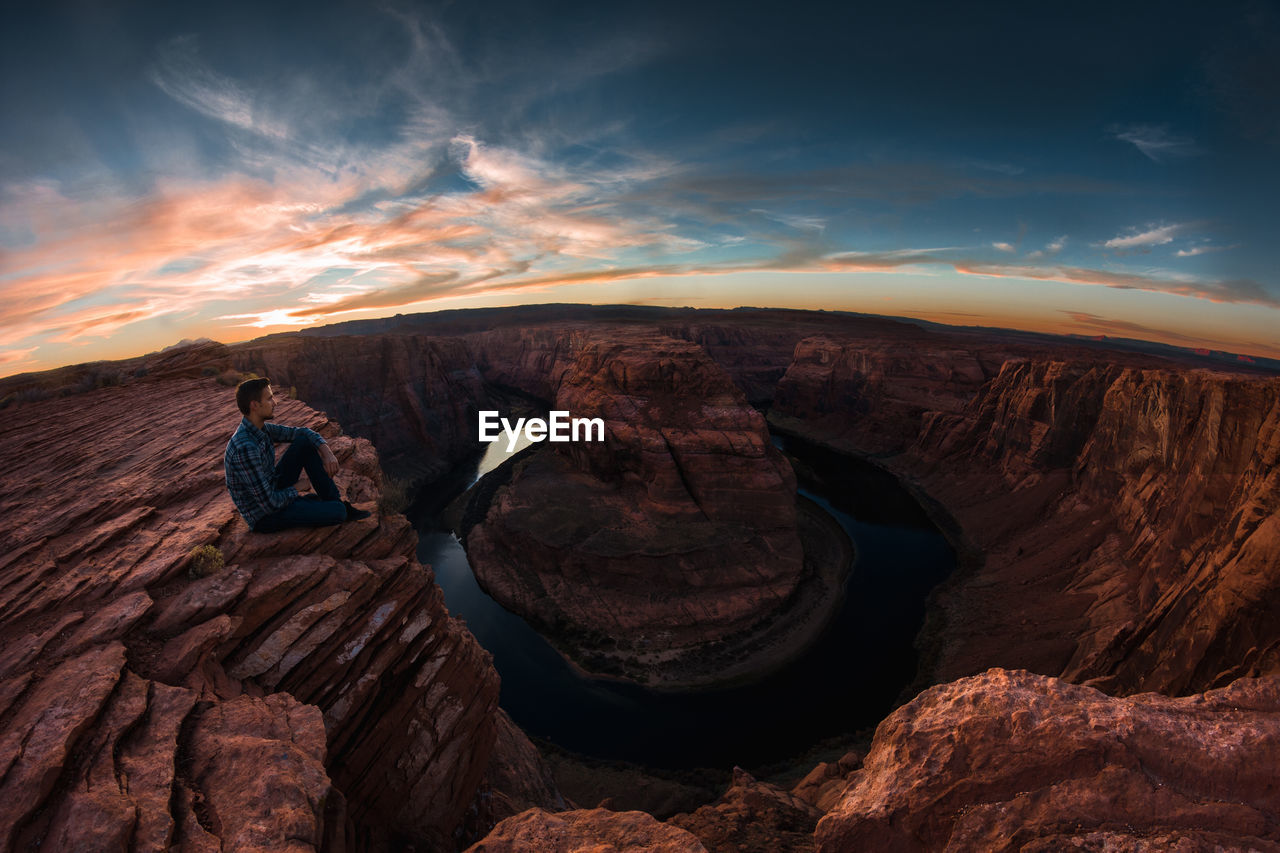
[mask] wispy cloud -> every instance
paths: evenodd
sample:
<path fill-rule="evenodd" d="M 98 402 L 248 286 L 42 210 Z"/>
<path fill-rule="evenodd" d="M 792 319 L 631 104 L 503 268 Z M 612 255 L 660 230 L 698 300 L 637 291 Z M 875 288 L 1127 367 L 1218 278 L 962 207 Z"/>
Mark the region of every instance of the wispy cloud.
<path fill-rule="evenodd" d="M 752 208 L 751 211 L 773 221 L 778 222 L 796 230 L 809 230 L 819 232 L 825 231 L 827 221 L 821 217 L 772 212 L 764 209 Z"/>
<path fill-rule="evenodd" d="M 289 134 L 289 128 L 275 117 L 252 95 L 232 79 L 216 72 L 200 59 L 197 40 L 192 36 L 180 36 L 163 45 L 150 75 L 153 82 L 174 99 L 208 117 L 242 129 L 275 139 L 285 139 Z"/>
<path fill-rule="evenodd" d="M 31 185 L 25 196 L 13 187 L 6 197 L 37 230 L 36 244 L 6 255 L 0 289 L 6 308 L 0 318 L 0 333 L 17 343 L 39 333 L 62 341 L 70 336 L 106 336 L 133 322 L 189 311 L 229 299 L 276 302 L 214 317 L 262 325 L 295 323 L 281 302 L 309 304 L 308 315 L 323 316 L 366 307 L 395 306 L 475 289 L 479 284 L 535 271 L 547 274 L 575 263 L 611 266 L 629 250 L 678 255 L 704 248 L 706 243 L 677 233 L 672 224 L 617 203 L 635 183 L 662 171 L 654 163 L 623 160 L 613 169 L 589 168 L 582 174 L 524 152 L 460 136 L 439 155 L 473 187 L 431 194 L 404 194 L 406 163 L 396 156 L 368 163 L 337 181 L 299 167 L 281 168 L 274 183 L 237 176 L 195 184 L 160 183 L 147 197 L 96 195 L 88 209 L 74 196 L 47 184 Z"/>
<path fill-rule="evenodd" d="M 1192 257 L 1208 253 L 1223 251 L 1239 248 L 1239 244 L 1224 246 L 1218 246 L 1205 244 L 1195 246 L 1185 249 L 1180 249 L 1175 252 L 1175 256 L 1180 257 Z"/>
<path fill-rule="evenodd" d="M 1109 130 L 1115 139 L 1132 144 L 1144 155 L 1154 162 L 1164 162 L 1169 159 L 1187 157 L 1200 153 L 1193 139 L 1173 133 L 1167 125 L 1133 124 L 1125 126 L 1114 126 Z"/>
<path fill-rule="evenodd" d="M 1140 290 L 1169 293 L 1224 303 L 1248 303 L 1280 308 L 1280 295 L 1272 292 L 1258 282 L 1250 279 L 1204 279 L 1171 273 L 1115 271 L 1066 266 L 999 265 L 956 261 L 955 268 L 960 273 L 992 277 L 1064 282 L 1073 284 L 1096 285 L 1117 289 Z"/>
<path fill-rule="evenodd" d="M 983 160 L 970 158 L 964 161 L 964 165 L 977 169 L 1012 176 L 1020 175 L 1026 171 L 1024 167 L 1014 164 L 1004 162 Z"/>
<path fill-rule="evenodd" d="M 1016 251 L 1015 246 L 1007 242 L 993 242 L 991 247 L 1003 252 L 1012 253 Z"/>
<path fill-rule="evenodd" d="M 219 320 L 245 320 L 248 322 L 233 324 L 234 325 L 262 328 L 295 325 L 300 326 L 312 323 L 313 319 L 298 314 L 287 309 L 275 309 L 267 311 L 247 314 L 235 314 L 219 316 Z"/>
<path fill-rule="evenodd" d="M 1146 230 L 1133 229 L 1133 233 L 1119 236 L 1109 239 L 1103 244 L 1106 248 L 1119 249 L 1133 249 L 1169 244 L 1188 227 L 1183 224 L 1169 224 L 1156 226 L 1147 226 Z"/>
<path fill-rule="evenodd" d="M 1154 339 L 1166 342 L 1176 342 L 1188 344 L 1198 344 L 1202 342 L 1199 338 L 1168 330 L 1138 323 L 1100 316 L 1092 313 L 1063 309 L 1059 311 L 1068 318 L 1074 326 L 1086 333 L 1116 336 L 1137 337 L 1141 339 Z"/>
<path fill-rule="evenodd" d="M 36 351 L 37 347 L 29 347 L 24 349 L 17 349 L 4 351 L 0 351 L 0 364 L 10 365 L 25 362 L 29 360 L 29 356 Z"/>
<path fill-rule="evenodd" d="M 1065 248 L 1068 238 L 1065 234 L 1046 244 L 1044 248 L 1031 251 L 1026 256 L 1029 260 L 1034 260 L 1052 256 L 1057 254 Z"/>

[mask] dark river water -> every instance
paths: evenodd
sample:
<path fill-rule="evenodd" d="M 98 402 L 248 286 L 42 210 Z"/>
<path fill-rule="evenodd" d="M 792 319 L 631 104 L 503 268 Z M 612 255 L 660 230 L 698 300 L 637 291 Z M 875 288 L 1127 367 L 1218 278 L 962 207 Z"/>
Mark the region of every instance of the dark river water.
<path fill-rule="evenodd" d="M 578 753 L 658 767 L 752 767 L 795 756 L 824 739 L 877 724 L 916 672 L 916 655 L 911 642 L 922 624 L 926 593 L 952 570 L 956 561 L 949 545 L 906 491 L 891 476 L 870 465 L 797 440 L 779 437 L 774 442 L 792 458 L 803 492 L 841 523 L 858 550 L 841 611 L 821 639 L 797 660 L 759 682 L 727 689 L 686 693 L 659 692 L 616 682 L 581 677 L 521 618 L 505 610 L 479 588 L 460 544 L 451 533 L 439 532 L 434 518 L 417 519 L 420 561 L 433 567 L 450 611 L 463 618 L 482 646 L 491 652 L 502 683 L 500 704 L 525 731 Z M 492 446 L 472 479 L 493 470 L 506 456 Z"/>

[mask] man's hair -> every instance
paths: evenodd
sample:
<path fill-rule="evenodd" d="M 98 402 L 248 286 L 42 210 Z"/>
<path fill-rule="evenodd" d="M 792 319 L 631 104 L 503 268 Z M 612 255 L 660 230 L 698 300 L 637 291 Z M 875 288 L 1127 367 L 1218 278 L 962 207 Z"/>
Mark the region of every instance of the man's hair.
<path fill-rule="evenodd" d="M 251 402 L 260 400 L 264 389 L 270 384 L 270 380 L 266 378 L 252 378 L 239 383 L 236 390 L 236 400 L 238 408 L 245 416 L 249 415 Z"/>

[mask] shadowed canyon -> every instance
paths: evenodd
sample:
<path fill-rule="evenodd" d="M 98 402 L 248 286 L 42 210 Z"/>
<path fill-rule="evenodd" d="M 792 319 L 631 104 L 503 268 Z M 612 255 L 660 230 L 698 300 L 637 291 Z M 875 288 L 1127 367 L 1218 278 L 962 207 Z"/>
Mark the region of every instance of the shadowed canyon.
<path fill-rule="evenodd" d="M 418 315 L 349 323 L 227 346 L 206 341 L 138 358 L 0 379 L 3 422 L 0 557 L 1 850 L 874 850 L 1280 850 L 1280 499 L 1280 377 L 1266 371 L 1063 338 L 940 327 L 836 313 L 548 306 Z M 457 615 L 416 548 L 428 522 L 454 532 L 482 591 L 543 636 L 582 679 L 675 694 L 709 692 L 787 670 L 829 630 L 865 554 L 806 485 L 853 489 L 836 464 L 801 463 L 789 440 L 891 477 L 952 546 L 955 568 L 923 598 L 909 669 L 870 725 L 857 722 L 780 765 L 706 768 L 700 777 L 578 755 L 528 734 L 508 715 L 494 659 Z M 225 490 L 221 453 L 237 422 L 233 384 L 253 372 L 277 387 L 277 423 L 316 429 L 340 458 L 339 487 L 373 517 L 332 527 L 252 534 Z M 605 441 L 531 445 L 471 484 L 479 453 L 478 410 L 601 417 Z M 852 655 L 814 677 L 857 685 L 865 665 Z M 624 792 L 664 784 L 684 792 L 626 803 Z M 201 566 L 193 554 L 212 545 L 221 565 Z M 922 571 L 905 554 L 895 575 Z M 700 721 L 709 738 L 724 720 Z"/>

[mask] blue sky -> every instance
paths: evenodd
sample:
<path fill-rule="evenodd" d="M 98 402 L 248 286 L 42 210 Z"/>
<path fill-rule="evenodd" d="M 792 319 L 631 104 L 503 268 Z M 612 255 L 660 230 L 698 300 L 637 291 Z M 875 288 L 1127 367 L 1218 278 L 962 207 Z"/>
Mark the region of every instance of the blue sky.
<path fill-rule="evenodd" d="M 1280 181 L 1280 12 L 1274 3 L 1063 6 L 785 4 L 768 9 L 688 3 L 217 4 L 50 4 L 24 9 L 4 31 L 0 171 L 0 374 L 155 350 L 186 336 L 232 341 L 306 325 L 419 310 L 556 301 L 830 308 L 1071 333 L 1111 334 L 1280 357 L 1280 293 L 1271 215 Z"/>

